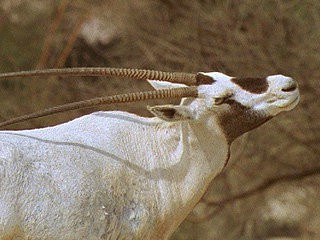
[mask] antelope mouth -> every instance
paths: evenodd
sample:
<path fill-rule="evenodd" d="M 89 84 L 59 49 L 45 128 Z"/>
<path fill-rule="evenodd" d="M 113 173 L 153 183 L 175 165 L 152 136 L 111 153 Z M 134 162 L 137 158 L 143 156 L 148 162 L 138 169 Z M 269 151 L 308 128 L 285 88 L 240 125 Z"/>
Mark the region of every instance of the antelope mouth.
<path fill-rule="evenodd" d="M 298 96 L 294 98 L 294 99 L 284 106 L 280 107 L 283 109 L 287 109 L 290 110 L 294 108 L 298 103 L 300 99 L 300 98 L 299 94 Z"/>
<path fill-rule="evenodd" d="M 300 98 L 299 94 L 289 105 L 289 106 L 294 105 L 295 105 L 299 102 Z"/>

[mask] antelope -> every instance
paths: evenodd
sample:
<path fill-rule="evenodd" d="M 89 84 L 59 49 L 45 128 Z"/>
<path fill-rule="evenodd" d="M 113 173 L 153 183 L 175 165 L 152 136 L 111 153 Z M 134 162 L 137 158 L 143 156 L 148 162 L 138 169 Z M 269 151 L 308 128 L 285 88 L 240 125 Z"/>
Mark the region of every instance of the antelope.
<path fill-rule="evenodd" d="M 148 80 L 155 90 L 153 91 L 103 97 L 64 105 L 12 119 L 1 123 L 1 127 L 11 124 L 64 111 L 103 104 L 132 102 L 153 99 L 182 98 L 179 105 L 163 105 L 147 107 L 154 116 L 149 118 L 122 111 L 102 111 L 83 116 L 59 125 L 37 129 L 13 131 L 0 131 L 0 240 L 14 239 L 87 240 L 110 239 L 168 239 L 178 226 L 186 217 L 204 194 L 210 183 L 226 166 L 230 155 L 230 146 L 234 140 L 243 134 L 261 125 L 281 112 L 293 109 L 300 100 L 297 82 L 291 78 L 281 75 L 273 75 L 261 78 L 243 78 L 231 77 L 220 72 L 174 73 L 146 70 L 103 68 L 76 68 L 74 69 L 52 69 L 0 74 L 0 80 L 15 77 L 55 75 L 65 76 L 98 75 L 125 77 L 141 80 Z"/>

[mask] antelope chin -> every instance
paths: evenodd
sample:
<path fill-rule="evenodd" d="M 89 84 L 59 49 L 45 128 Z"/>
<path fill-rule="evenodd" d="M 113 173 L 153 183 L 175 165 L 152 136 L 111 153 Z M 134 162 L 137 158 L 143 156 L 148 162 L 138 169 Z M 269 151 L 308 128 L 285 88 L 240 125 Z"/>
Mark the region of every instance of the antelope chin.
<path fill-rule="evenodd" d="M 296 107 L 299 102 L 300 98 L 300 95 L 297 95 L 299 96 L 295 96 L 297 97 L 295 98 L 287 104 L 285 106 L 281 106 L 280 108 L 285 111 L 289 111 Z"/>

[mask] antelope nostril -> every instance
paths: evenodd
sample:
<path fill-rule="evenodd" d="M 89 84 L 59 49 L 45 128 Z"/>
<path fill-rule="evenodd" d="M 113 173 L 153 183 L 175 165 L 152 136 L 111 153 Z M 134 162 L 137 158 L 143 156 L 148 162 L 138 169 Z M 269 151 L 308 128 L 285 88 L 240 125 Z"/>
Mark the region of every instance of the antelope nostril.
<path fill-rule="evenodd" d="M 281 90 L 285 92 L 291 92 L 297 89 L 297 84 L 295 83 L 290 84 L 292 85 L 282 88 Z"/>

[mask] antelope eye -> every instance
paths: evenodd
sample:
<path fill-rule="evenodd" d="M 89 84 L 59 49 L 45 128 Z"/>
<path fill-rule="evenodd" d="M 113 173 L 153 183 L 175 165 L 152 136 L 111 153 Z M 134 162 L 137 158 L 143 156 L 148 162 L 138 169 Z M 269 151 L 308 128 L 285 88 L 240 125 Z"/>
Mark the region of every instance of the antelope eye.
<path fill-rule="evenodd" d="M 214 101 L 215 105 L 220 105 L 224 103 L 225 99 L 226 98 L 215 98 Z"/>
<path fill-rule="evenodd" d="M 217 98 L 214 99 L 214 104 L 216 105 L 220 105 L 226 102 L 232 95 L 228 95 L 228 96 Z"/>

